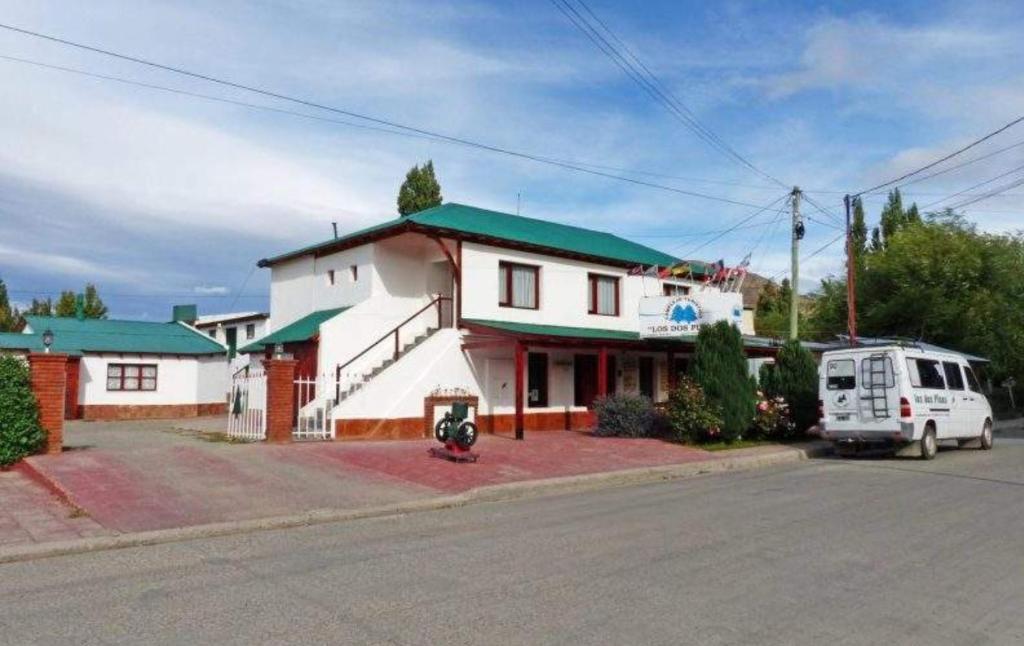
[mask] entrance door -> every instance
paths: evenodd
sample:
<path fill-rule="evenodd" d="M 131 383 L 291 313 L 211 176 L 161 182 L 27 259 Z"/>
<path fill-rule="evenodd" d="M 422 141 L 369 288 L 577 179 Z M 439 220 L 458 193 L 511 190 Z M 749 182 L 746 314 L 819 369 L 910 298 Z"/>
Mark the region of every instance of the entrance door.
<path fill-rule="evenodd" d="M 598 359 L 596 355 L 588 354 L 579 354 L 574 356 L 574 405 L 590 407 L 597 395 L 597 377 Z"/>
<path fill-rule="evenodd" d="M 654 358 L 647 356 L 640 356 L 638 362 L 639 380 L 639 388 L 640 394 L 653 400 L 655 387 L 654 364 Z"/>

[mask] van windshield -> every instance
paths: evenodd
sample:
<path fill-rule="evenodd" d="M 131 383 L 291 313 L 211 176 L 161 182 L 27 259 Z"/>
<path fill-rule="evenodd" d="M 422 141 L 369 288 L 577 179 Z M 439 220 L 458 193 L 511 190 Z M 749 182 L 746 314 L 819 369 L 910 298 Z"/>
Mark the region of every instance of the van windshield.
<path fill-rule="evenodd" d="M 828 361 L 826 369 L 827 385 L 828 390 L 853 390 L 856 386 L 856 378 L 855 363 L 853 359 L 837 359 Z"/>

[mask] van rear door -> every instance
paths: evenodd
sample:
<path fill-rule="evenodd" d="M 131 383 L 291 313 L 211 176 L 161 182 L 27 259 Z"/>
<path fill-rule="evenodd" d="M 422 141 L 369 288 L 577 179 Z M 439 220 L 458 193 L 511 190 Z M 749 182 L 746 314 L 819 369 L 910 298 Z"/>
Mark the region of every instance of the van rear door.
<path fill-rule="evenodd" d="M 858 411 L 863 429 L 870 431 L 890 431 L 898 426 L 899 406 L 899 394 L 896 385 L 893 356 L 887 352 L 874 352 L 860 358 L 858 388 Z"/>

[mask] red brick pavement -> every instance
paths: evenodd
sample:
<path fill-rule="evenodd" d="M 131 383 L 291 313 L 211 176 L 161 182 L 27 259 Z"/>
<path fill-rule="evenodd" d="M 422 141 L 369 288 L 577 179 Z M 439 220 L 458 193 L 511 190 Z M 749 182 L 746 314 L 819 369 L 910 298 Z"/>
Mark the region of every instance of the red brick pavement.
<path fill-rule="evenodd" d="M 37 542 L 58 541 L 111 534 L 88 516 L 81 516 L 18 468 L 8 471 L 0 471 L 0 548 Z"/>

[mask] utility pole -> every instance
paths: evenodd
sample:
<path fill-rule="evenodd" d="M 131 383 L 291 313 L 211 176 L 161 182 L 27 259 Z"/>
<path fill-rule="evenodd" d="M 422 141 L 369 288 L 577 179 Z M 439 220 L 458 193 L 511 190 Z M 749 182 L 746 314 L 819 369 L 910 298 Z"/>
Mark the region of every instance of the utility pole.
<path fill-rule="evenodd" d="M 844 198 L 846 221 L 846 245 L 847 267 L 848 331 L 849 340 L 851 347 L 857 345 L 856 302 L 856 277 L 855 254 L 853 246 L 851 215 L 851 197 L 848 193 Z"/>
<path fill-rule="evenodd" d="M 798 187 L 794 187 L 791 193 L 792 219 L 791 277 L 790 329 L 789 334 L 790 339 L 798 339 L 799 279 L 799 242 L 804 237 L 805 229 L 800 212 L 800 205 L 801 191 Z"/>

